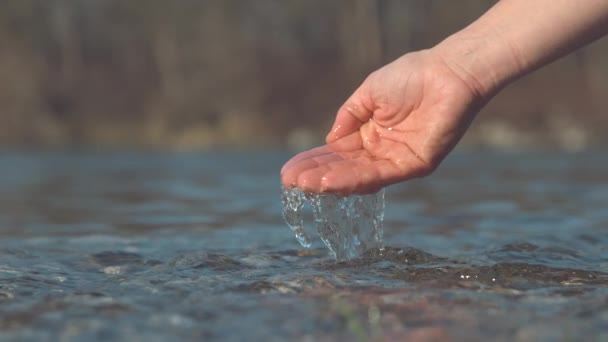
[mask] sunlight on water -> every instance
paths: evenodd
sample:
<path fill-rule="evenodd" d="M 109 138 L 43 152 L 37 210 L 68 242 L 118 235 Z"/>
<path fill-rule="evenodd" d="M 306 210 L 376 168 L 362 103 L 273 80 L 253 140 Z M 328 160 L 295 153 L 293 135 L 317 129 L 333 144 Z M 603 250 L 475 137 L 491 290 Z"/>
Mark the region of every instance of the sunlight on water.
<path fill-rule="evenodd" d="M 285 221 L 294 232 L 297 240 L 305 248 L 311 248 L 311 236 L 305 230 L 303 213 L 304 205 L 307 201 L 312 207 L 316 231 L 333 256 L 339 261 L 351 259 L 362 255 L 365 251 L 375 248 L 382 248 L 383 236 L 382 224 L 384 215 L 384 190 L 368 195 L 337 196 L 332 194 L 318 194 L 306 193 L 297 188 L 287 189 L 282 190 L 283 214 Z"/>

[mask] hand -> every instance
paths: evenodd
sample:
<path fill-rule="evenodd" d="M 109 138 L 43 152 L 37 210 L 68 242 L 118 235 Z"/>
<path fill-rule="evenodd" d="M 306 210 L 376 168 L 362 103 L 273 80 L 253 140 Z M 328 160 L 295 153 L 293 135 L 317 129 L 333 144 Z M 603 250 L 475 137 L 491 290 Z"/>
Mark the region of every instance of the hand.
<path fill-rule="evenodd" d="M 283 185 L 287 187 L 298 187 L 306 191 L 318 193 L 330 192 L 345 195 L 353 193 L 363 194 L 374 192 L 385 186 L 413 178 L 427 175 L 433 171 L 460 139 L 474 117 L 485 101 L 472 83 L 459 76 L 464 71 L 451 69 L 442 58 L 431 50 L 426 50 L 408 54 L 372 73 L 338 111 L 334 125 L 326 139 L 326 145 L 298 154 L 286 163 L 281 172 Z"/>

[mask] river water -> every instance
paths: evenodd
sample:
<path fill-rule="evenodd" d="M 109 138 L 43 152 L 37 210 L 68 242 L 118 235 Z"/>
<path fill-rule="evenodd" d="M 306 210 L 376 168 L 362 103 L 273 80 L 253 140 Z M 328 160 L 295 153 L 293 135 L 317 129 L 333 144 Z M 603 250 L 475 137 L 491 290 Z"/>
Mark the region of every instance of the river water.
<path fill-rule="evenodd" d="M 72 152 L 64 153 L 0 152 L 0 340 L 130 340 L 137 341 L 218 340 L 309 341 L 490 340 L 503 341 L 606 340 L 608 329 L 608 153 L 563 154 L 454 153 L 433 176 L 387 188 L 384 227 L 384 251 L 371 249 L 362 258 L 336 263 L 321 243 L 303 250 L 283 220 L 278 171 L 290 154 L 279 152 L 213 152 L 194 154 Z"/>

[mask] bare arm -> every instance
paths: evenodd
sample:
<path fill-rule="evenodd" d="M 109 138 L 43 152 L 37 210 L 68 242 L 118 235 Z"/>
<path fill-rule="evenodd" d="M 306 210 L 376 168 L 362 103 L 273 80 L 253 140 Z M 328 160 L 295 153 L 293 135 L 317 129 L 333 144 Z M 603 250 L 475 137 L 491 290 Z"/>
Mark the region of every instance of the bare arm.
<path fill-rule="evenodd" d="M 449 65 L 484 96 L 491 96 L 501 89 L 504 85 L 593 41 L 608 33 L 608 1 L 604 0 L 502 0 L 476 21 L 461 31 L 454 34 L 433 48 L 443 57 Z"/>

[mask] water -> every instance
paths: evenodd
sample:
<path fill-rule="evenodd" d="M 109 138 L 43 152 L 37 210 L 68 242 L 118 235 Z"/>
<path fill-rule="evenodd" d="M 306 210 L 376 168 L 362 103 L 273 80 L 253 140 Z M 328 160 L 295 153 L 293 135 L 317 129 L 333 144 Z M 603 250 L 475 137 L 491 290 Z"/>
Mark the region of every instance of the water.
<path fill-rule="evenodd" d="M 606 341 L 608 310 L 608 156 L 602 153 L 571 154 L 538 154 L 454 153 L 432 177 L 387 188 L 384 224 L 384 253 L 372 248 L 356 259 L 337 263 L 323 244 L 313 240 L 311 249 L 302 248 L 282 219 L 278 172 L 289 153 L 269 152 L 180 154 L 126 153 L 3 153 L 0 157 L 0 340 L 142 340 L 151 341 L 212 340 L 317 341 L 371 340 L 542 341 L 567 340 Z"/>
<path fill-rule="evenodd" d="M 331 194 L 322 195 L 304 192 L 297 188 L 288 189 L 282 188 L 283 216 L 287 224 L 294 232 L 296 238 L 303 247 L 308 248 L 312 246 L 312 234 L 306 232 L 304 221 L 304 204 L 308 201 L 312 207 L 316 229 L 320 238 L 328 249 L 331 255 L 338 261 L 343 261 L 362 256 L 367 251 L 383 248 L 382 241 L 383 234 L 382 223 L 384 215 L 384 189 L 374 194 L 364 195 L 338 196 Z"/>

